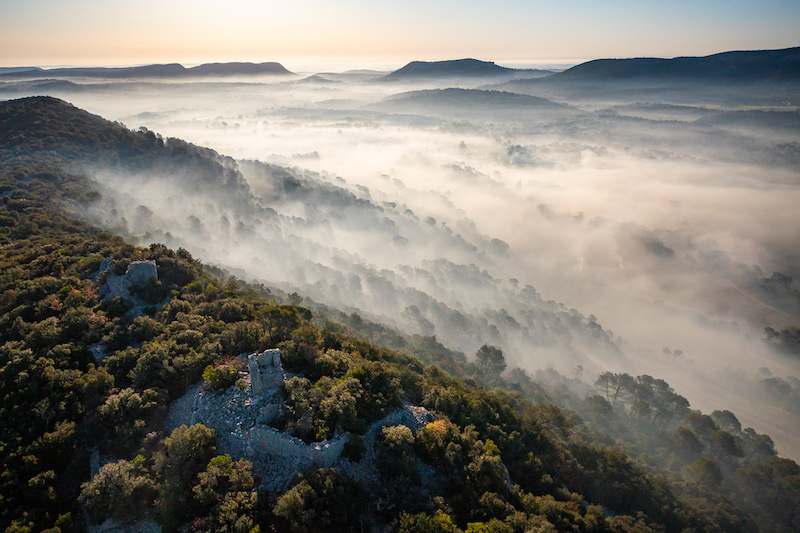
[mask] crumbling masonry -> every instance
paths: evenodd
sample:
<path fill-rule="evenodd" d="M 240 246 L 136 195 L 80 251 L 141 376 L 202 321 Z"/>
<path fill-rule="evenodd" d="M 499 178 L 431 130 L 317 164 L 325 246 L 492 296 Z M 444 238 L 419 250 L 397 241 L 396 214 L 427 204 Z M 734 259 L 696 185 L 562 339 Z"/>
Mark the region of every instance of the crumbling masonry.
<path fill-rule="evenodd" d="M 243 354 L 239 363 L 246 363 L 247 371 L 239 372 L 245 387 L 233 386 L 219 393 L 202 389 L 202 384 L 198 384 L 172 405 L 166 423 L 168 428 L 172 429 L 183 424 L 189 425 L 201 423 L 217 431 L 217 448 L 220 453 L 228 453 L 234 457 L 245 457 L 253 463 L 254 473 L 260 477 L 265 488 L 276 490 L 288 486 L 294 476 L 309 467 L 329 467 L 338 459 L 344 449 L 345 437 L 341 436 L 332 440 L 309 444 L 268 426 L 282 410 L 281 389 L 285 376 L 281 363 L 279 349 L 275 349 L 253 354 Z"/>

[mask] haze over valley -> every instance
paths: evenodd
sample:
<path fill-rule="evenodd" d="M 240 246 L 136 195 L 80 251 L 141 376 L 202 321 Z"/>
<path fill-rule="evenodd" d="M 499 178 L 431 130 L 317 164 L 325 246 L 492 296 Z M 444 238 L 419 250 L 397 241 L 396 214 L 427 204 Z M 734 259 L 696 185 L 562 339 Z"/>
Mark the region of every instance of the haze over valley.
<path fill-rule="evenodd" d="M 102 200 L 82 216 L 139 245 L 158 243 L 185 248 L 204 262 L 225 268 L 238 277 L 302 296 L 306 306 L 321 304 L 392 327 L 409 338 L 434 336 L 447 347 L 471 355 L 484 343 L 501 347 L 509 364 L 532 373 L 548 367 L 591 383 L 603 370 L 662 377 L 699 410 L 731 409 L 744 424 L 773 437 L 780 455 L 800 459 L 799 359 L 773 350 L 764 329 L 784 330 L 800 323 L 800 211 L 800 137 L 798 48 L 778 53 L 786 68 L 743 75 L 752 65 L 724 56 L 733 75 L 712 61 L 702 77 L 683 66 L 629 71 L 615 63 L 581 65 L 563 73 L 507 68 L 480 60 L 416 63 L 395 71 L 291 72 L 272 62 L 257 66 L 139 69 L 135 72 L 87 70 L 0 72 L 0 99 L 49 94 L 132 129 L 150 129 L 154 143 L 180 148 L 182 140 L 211 150 L 221 169 L 218 176 L 203 175 L 204 169 L 163 164 L 140 172 L 134 164 L 84 161 L 84 167 L 101 186 Z M 786 380 L 791 393 L 781 395 L 765 388 L 765 377 Z"/>

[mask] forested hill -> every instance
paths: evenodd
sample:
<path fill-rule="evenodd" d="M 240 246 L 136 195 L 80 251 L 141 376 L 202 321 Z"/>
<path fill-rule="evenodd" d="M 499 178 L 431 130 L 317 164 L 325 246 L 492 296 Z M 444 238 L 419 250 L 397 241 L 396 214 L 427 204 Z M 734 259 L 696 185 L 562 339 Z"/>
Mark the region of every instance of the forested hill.
<path fill-rule="evenodd" d="M 159 170 L 182 161 L 204 171 L 203 183 L 242 188 L 233 163 L 212 152 L 143 131 L 131 132 L 54 99 L 38 98 L 0 103 L 0 421 L 0 528 L 9 532 L 80 531 L 111 518 L 116 523 L 145 523 L 162 531 L 298 531 L 505 532 L 796 531 L 799 469 L 794 462 L 777 458 L 768 438 L 741 428 L 729 412 L 707 415 L 694 411 L 664 382 L 648 376 L 602 375 L 589 394 L 573 395 L 564 387 L 580 385 L 551 373 L 539 384 L 521 370 L 504 373 L 502 354 L 487 345 L 472 363 L 429 338 L 401 353 L 365 342 L 356 334 L 383 328 L 333 312 L 321 316 L 261 286 L 252 286 L 197 261 L 187 252 L 155 244 L 143 250 L 74 218 L 64 208 L 89 209 L 102 195 L 82 170 L 89 162 L 124 167 L 130 154 L 137 167 Z M 210 397 L 233 398 L 249 378 L 239 355 L 279 347 L 287 378 L 282 389 L 281 411 L 271 429 L 310 442 L 337 435 L 347 439 L 343 455 L 329 467 L 301 471 L 286 488 L 267 490 L 258 473 L 266 467 L 220 453 L 229 437 L 201 424 L 165 429 L 169 406 L 199 381 Z M 159 279 L 121 292 L 118 283 L 132 261 L 154 260 Z M 385 417 L 412 408 L 430 413 L 431 421 L 413 429 Z M 575 413 L 531 398 L 573 405 Z M 453 376 L 438 370 L 445 362 Z"/>
<path fill-rule="evenodd" d="M 196 146 L 177 139 L 170 139 L 168 143 L 154 133 L 143 129 L 133 132 L 120 123 L 114 123 L 75 107 L 59 99 L 50 97 L 32 97 L 0 103 L 0 162 L 20 159 L 40 165 L 51 162 L 75 170 L 87 167 L 132 172 L 145 170 L 151 173 L 182 175 L 188 184 L 200 190 L 224 190 L 227 196 L 236 197 L 247 196 L 249 189 L 230 158 L 223 157 L 211 150 Z"/>
<path fill-rule="evenodd" d="M 93 157 L 110 152 L 118 152 L 127 150 L 127 156 L 146 150 L 143 140 L 128 129 L 81 110 L 61 100 L 50 97 L 33 97 L 3 102 L 0 102 L 0 144 L 5 154 L 9 151 L 15 155 L 55 152 L 66 158 Z"/>
<path fill-rule="evenodd" d="M 747 82 L 752 81 L 800 81 L 800 47 L 778 50 L 744 51 L 726 52 L 703 57 L 679 57 L 671 59 L 649 58 L 615 59 L 600 59 L 583 63 L 551 77 L 550 81 L 589 80 L 599 81 L 660 79 L 666 80 Z"/>

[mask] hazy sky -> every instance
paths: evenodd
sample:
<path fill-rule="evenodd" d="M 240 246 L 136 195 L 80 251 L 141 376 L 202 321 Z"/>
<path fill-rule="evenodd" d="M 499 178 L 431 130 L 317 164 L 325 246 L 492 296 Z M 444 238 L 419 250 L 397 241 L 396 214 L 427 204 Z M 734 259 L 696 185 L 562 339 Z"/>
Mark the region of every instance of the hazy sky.
<path fill-rule="evenodd" d="M 501 62 L 576 61 L 601 57 L 704 55 L 728 50 L 782 48 L 800 45 L 800 1 L 796 0 L 605 0 L 537 1 L 533 0 L 459 1 L 309 0 L 280 1 L 250 0 L 0 0 L 0 66 L 117 65 L 168 62 L 188 64 L 212 61 L 280 61 L 290 68 L 332 58 L 398 66 L 412 59 L 434 60 L 470 57 Z"/>

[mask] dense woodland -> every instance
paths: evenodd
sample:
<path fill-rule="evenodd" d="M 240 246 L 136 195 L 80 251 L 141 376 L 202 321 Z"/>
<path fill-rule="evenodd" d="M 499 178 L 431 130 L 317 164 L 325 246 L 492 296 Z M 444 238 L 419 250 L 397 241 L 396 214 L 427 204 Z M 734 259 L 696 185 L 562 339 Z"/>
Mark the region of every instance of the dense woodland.
<path fill-rule="evenodd" d="M 127 165 L 191 163 L 207 187 L 243 186 L 216 161 L 217 154 L 176 141 L 165 144 L 149 132 L 132 132 L 49 98 L 0 103 L 0 421 L 0 527 L 9 532 L 81 530 L 110 518 L 118 522 L 155 519 L 165 531 L 440 531 L 499 532 L 796 531 L 800 529 L 800 466 L 776 456 L 771 439 L 742 426 L 729 410 L 703 415 L 658 377 L 603 373 L 593 384 L 545 370 L 534 376 L 505 366 L 501 352 L 490 345 L 469 356 L 446 349 L 432 337 L 407 338 L 363 318 L 303 303 L 303 298 L 244 283 L 196 260 L 188 252 L 155 245 L 142 250 L 74 216 L 101 196 L 75 163 L 86 157 Z M 166 432 L 163 423 L 169 404 L 201 379 L 212 389 L 237 385 L 229 363 L 241 353 L 281 347 L 284 367 L 294 376 L 283 384 L 286 407 L 282 428 L 309 442 L 349 432 L 344 462 L 374 458 L 382 483 L 369 487 L 334 468 L 303 471 L 284 494 L 264 491 L 247 460 L 217 454 L 215 431 L 199 424 Z M 154 259 L 160 279 L 139 291 L 144 314 L 132 313 L 130 300 L 101 297 L 104 275 L 98 269 L 105 258 L 112 258 L 113 272 L 122 274 L 131 260 Z M 361 437 L 369 425 L 405 403 L 426 407 L 436 420 L 416 432 L 404 426 L 383 427 L 373 454 L 366 454 Z M 95 451 L 109 460 L 92 479 L 89 466 Z"/>

